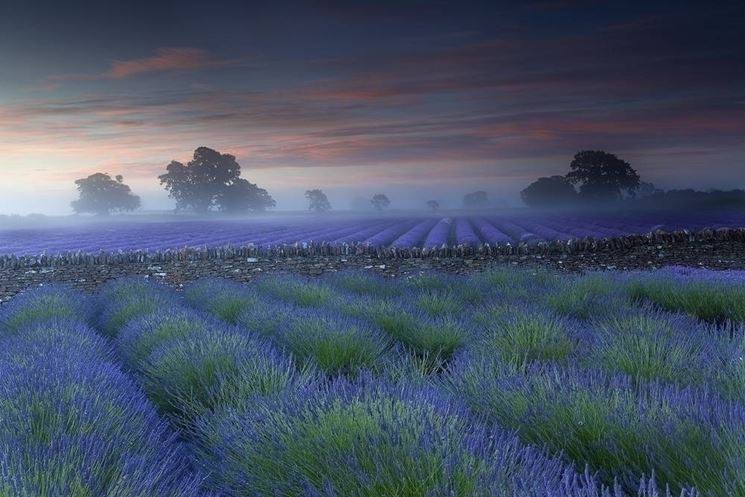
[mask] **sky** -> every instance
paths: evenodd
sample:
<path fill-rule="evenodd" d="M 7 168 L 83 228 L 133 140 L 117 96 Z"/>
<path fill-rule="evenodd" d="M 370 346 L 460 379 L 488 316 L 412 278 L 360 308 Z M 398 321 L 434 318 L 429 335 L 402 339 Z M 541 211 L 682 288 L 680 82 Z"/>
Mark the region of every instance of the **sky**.
<path fill-rule="evenodd" d="M 455 207 L 466 192 L 485 189 L 495 201 L 518 204 L 518 191 L 540 176 L 566 173 L 573 154 L 582 149 L 603 149 L 629 161 L 644 179 L 664 188 L 745 188 L 745 2 L 635 2 L 559 1 L 492 2 L 421 0 L 263 2 L 130 0 L 126 2 L 3 0 L 0 4 L 0 214 L 36 212 L 65 215 L 76 194 L 74 180 L 99 171 L 123 175 L 148 210 L 174 207 L 156 178 L 171 160 L 188 161 L 196 147 L 207 146 L 236 156 L 246 178 L 271 192 L 280 209 L 304 209 L 304 190 L 322 187 L 336 209 L 346 209 L 356 200 L 383 191 L 398 208 L 418 207 L 431 197 Z"/>

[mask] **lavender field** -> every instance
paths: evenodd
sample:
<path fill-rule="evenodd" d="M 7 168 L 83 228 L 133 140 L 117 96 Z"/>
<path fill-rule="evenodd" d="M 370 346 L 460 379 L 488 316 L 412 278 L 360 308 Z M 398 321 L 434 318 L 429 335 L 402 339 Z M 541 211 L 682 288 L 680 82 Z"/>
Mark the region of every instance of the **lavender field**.
<path fill-rule="evenodd" d="M 239 220 L 212 219 L 206 220 L 166 220 L 132 219 L 116 222 L 101 221 L 54 226 L 0 229 L 0 255 L 31 255 L 76 252 L 158 251 L 187 248 L 242 246 L 272 247 L 297 244 L 363 245 L 400 248 L 425 247 L 523 244 L 591 238 L 603 239 L 659 231 L 694 230 L 745 227 L 745 213 L 732 212 L 695 214 L 662 212 L 648 213 L 553 214 L 549 213 L 531 214 L 516 211 L 508 214 L 459 215 L 438 217 L 406 216 L 368 217 L 330 216 L 284 216 Z"/>
<path fill-rule="evenodd" d="M 30 289 L 0 308 L 0 496 L 166 496 L 170 497 L 309 496 L 373 497 L 382 496 L 728 497 L 745 494 L 745 274 L 673 268 L 654 272 L 598 273 L 570 276 L 535 270 L 496 269 L 466 277 L 431 273 L 391 280 L 361 272 L 339 272 L 311 280 L 289 275 L 265 276 L 247 284 L 218 279 L 198 279 L 179 292 L 141 277 L 112 280 L 93 297 L 54 285 Z"/>

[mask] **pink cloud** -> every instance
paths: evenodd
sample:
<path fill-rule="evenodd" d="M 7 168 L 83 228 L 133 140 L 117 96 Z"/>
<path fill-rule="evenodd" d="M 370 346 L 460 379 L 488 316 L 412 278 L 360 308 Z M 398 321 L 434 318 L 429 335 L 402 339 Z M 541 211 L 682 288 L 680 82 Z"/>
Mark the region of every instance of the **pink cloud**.
<path fill-rule="evenodd" d="M 106 76 L 114 78 L 125 78 L 145 73 L 179 70 L 196 70 L 217 64 L 208 51 L 196 48 L 162 48 L 157 50 L 155 55 L 139 59 L 123 60 L 115 60 Z"/>

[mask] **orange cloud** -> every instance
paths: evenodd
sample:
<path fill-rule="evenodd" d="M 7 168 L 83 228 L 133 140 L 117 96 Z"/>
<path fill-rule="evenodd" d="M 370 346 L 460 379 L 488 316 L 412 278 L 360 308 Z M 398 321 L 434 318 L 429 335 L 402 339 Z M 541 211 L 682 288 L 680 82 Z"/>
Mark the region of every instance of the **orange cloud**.
<path fill-rule="evenodd" d="M 150 57 L 113 62 L 107 76 L 118 79 L 146 73 L 179 70 L 195 70 L 215 65 L 216 61 L 214 61 L 208 51 L 196 48 L 161 48 L 156 51 L 156 55 Z"/>

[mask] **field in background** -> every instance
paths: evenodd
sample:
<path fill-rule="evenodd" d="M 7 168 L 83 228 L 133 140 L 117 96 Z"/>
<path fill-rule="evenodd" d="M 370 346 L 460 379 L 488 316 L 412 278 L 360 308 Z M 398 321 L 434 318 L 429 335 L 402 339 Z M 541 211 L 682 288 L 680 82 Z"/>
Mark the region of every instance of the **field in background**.
<path fill-rule="evenodd" d="M 371 497 L 382 495 L 535 496 L 607 497 L 664 495 L 667 486 L 674 496 L 725 496 L 745 494 L 745 273 L 674 269 L 643 273 L 591 273 L 572 277 L 549 272 L 496 269 L 466 277 L 427 274 L 390 280 L 361 272 L 341 272 L 310 280 L 294 276 L 265 276 L 247 285 L 216 279 L 195 280 L 180 292 L 142 278 L 111 281 L 92 297 L 52 286 L 31 289 L 0 308 L 0 407 L 0 495 L 324 496 Z"/>
<path fill-rule="evenodd" d="M 745 227 L 745 213 L 729 212 L 680 213 L 668 212 L 640 212 L 531 213 L 523 211 L 504 211 L 498 214 L 484 212 L 478 215 L 430 216 L 397 215 L 356 217 L 347 215 L 311 216 L 265 216 L 252 219 L 173 219 L 133 217 L 115 221 L 48 223 L 44 226 L 0 229 L 0 254 L 17 255 L 55 254 L 80 251 L 89 253 L 143 250 L 154 251 L 174 249 L 254 245 L 264 247 L 298 244 L 326 243 L 334 245 L 351 244 L 398 248 L 455 246 L 500 245 L 591 238 L 609 238 L 658 231 L 692 230 Z"/>

